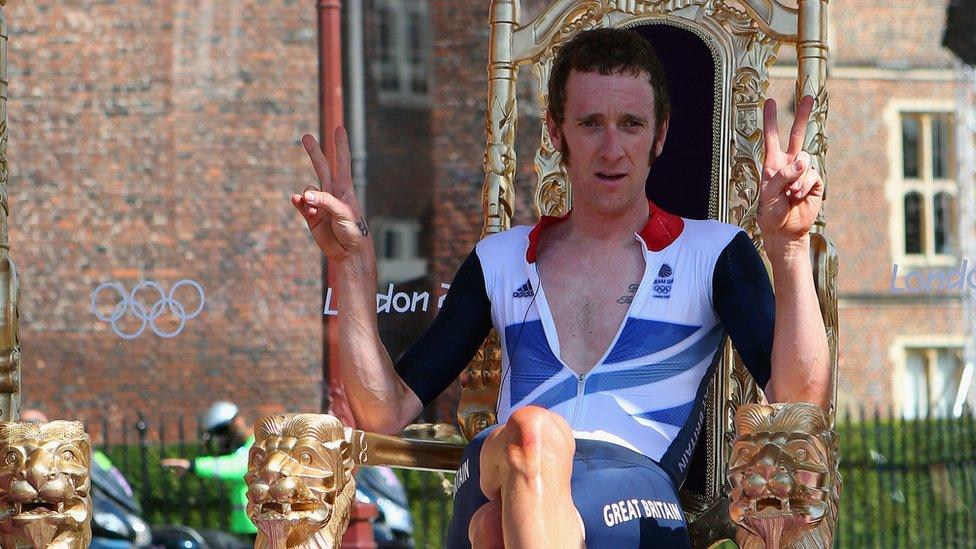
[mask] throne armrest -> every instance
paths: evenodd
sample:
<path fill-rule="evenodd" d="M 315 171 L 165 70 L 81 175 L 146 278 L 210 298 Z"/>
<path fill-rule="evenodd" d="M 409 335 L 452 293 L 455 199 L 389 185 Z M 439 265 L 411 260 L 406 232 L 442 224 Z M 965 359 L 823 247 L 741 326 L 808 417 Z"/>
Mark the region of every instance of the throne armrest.
<path fill-rule="evenodd" d="M 433 471 L 454 472 L 458 467 L 466 444 L 377 434 L 347 428 L 347 435 L 356 464 L 367 466 L 385 466 Z"/>

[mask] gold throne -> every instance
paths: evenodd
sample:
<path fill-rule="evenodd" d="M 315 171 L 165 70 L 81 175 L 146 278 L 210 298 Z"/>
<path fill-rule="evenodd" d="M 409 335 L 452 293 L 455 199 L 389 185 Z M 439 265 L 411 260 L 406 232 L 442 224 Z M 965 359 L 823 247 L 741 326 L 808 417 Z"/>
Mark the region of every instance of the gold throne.
<path fill-rule="evenodd" d="M 797 0 L 794 7 L 780 0 L 553 0 L 533 21 L 521 21 L 520 0 L 491 0 L 487 130 L 483 194 L 484 236 L 508 229 L 515 212 L 516 83 L 521 66 L 530 68 L 538 89 L 540 144 L 534 159 L 537 178 L 534 195 L 536 214 L 559 215 L 570 209 L 573 193 L 543 124 L 550 67 L 557 49 L 580 31 L 598 27 L 629 27 L 652 43 L 661 58 L 672 94 L 672 122 L 665 151 L 649 177 L 648 196 L 664 209 L 686 217 L 716 219 L 744 227 L 762 254 L 762 240 L 756 222 L 758 190 L 762 163 L 762 108 L 769 82 L 769 70 L 783 44 L 797 48 L 796 96 L 811 95 L 817 99 L 804 144 L 826 182 L 824 125 L 828 106 L 825 86 L 827 0 Z M 737 539 L 740 546 L 830 546 L 841 481 L 836 472 L 838 450 L 833 430 L 833 400 L 828 415 L 814 406 L 799 404 L 762 405 L 764 398 L 727 340 L 721 360 L 706 396 L 706 410 L 700 438 L 681 496 L 694 546 L 708 547 L 723 539 Z M 463 445 L 391 437 L 347 429 L 340 450 L 355 463 L 450 471 L 457 468 Z M 493 332 L 460 377 L 462 394 L 457 416 L 462 432 L 468 439 L 495 422 L 500 376 L 500 341 Z M 826 234 L 823 212 L 812 230 L 811 246 L 818 296 L 827 331 L 834 379 L 837 369 L 836 253 Z M 767 481 L 756 476 L 763 467 L 786 471 L 798 488 L 769 507 L 770 494 L 754 487 Z M 681 172 L 680 185 L 675 184 L 678 166 L 698 166 L 696 173 Z"/>

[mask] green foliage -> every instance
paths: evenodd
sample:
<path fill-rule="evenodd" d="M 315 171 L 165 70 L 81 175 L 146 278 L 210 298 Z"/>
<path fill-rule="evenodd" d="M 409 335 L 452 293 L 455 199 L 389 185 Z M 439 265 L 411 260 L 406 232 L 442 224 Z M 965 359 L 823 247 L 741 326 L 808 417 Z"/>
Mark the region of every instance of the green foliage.
<path fill-rule="evenodd" d="M 135 445 L 100 448 L 127 479 L 143 507 L 144 517 L 151 525 L 180 524 L 200 529 L 226 530 L 232 506 L 226 497 L 226 489 L 218 479 L 201 479 L 190 473 L 180 477 L 178 473 L 160 466 L 160 459 L 167 457 L 185 457 L 190 459 L 207 453 L 201 444 L 174 445 L 165 446 L 153 445 L 140 446 Z"/>
<path fill-rule="evenodd" d="M 448 474 L 414 470 L 394 469 L 397 475 L 407 492 L 410 504 L 412 517 L 415 525 L 414 539 L 416 548 L 438 548 L 443 547 L 452 511 L 452 491 L 454 474 Z"/>
<path fill-rule="evenodd" d="M 841 471 L 844 486 L 841 496 L 841 509 L 835 546 L 843 547 L 903 546 L 916 547 L 976 547 L 976 425 L 971 414 L 959 418 L 932 418 L 915 420 L 867 418 L 857 422 L 841 421 L 837 427 L 842 452 Z"/>

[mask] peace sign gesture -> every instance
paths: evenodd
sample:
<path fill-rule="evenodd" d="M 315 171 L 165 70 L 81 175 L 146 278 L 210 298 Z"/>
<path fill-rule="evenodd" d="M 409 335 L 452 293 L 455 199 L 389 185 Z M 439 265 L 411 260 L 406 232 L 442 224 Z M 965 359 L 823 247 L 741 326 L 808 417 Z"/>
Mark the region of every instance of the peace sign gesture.
<path fill-rule="evenodd" d="M 316 243 L 330 260 L 340 261 L 372 246 L 368 239 L 369 231 L 361 211 L 352 183 L 350 153 L 348 137 L 344 128 L 340 127 L 335 131 L 336 163 L 334 171 L 316 139 L 307 134 L 302 137 L 302 142 L 322 188 L 307 185 L 302 194 L 292 194 L 291 203 L 303 216 Z"/>
<path fill-rule="evenodd" d="M 822 203 L 824 187 L 822 179 L 812 164 L 812 159 L 808 153 L 802 150 L 807 124 L 815 102 L 813 96 L 804 96 L 798 104 L 786 152 L 781 149 L 778 131 L 776 102 L 770 99 L 765 102 L 763 112 L 763 134 L 765 153 L 759 199 L 758 222 L 765 241 L 796 241 L 805 237 L 816 219 Z"/>

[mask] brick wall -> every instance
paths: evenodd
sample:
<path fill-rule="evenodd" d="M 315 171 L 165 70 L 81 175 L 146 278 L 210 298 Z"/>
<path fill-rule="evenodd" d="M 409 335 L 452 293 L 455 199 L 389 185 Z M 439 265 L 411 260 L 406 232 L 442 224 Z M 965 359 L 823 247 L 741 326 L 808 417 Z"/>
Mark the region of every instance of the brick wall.
<path fill-rule="evenodd" d="M 310 171 L 298 140 L 302 133 L 317 130 L 314 6 L 290 2 L 39 1 L 10 3 L 5 10 L 10 30 L 9 151 L 12 255 L 21 273 L 21 335 L 25 405 L 44 407 L 51 417 L 73 418 L 116 417 L 142 409 L 156 413 L 197 413 L 218 397 L 237 400 L 248 415 L 280 409 L 318 409 L 320 360 L 319 255 L 288 199 L 289 193 L 310 182 Z M 90 313 L 91 291 L 102 282 L 119 281 L 128 291 L 142 278 L 158 281 L 166 290 L 183 277 L 200 282 L 206 293 L 206 310 L 173 339 L 158 338 L 149 330 L 135 340 L 124 341 Z M 198 301 L 185 287 L 176 295 L 191 309 Z M 158 298 L 148 289 L 137 296 L 149 306 Z M 175 329 L 173 319 L 160 318 L 162 329 Z M 129 316 L 121 328 L 135 330 L 139 325 Z M 108 291 L 100 308 L 110 311 L 112 297 Z"/>
<path fill-rule="evenodd" d="M 950 52 L 941 46 L 947 2 L 866 1 L 842 0 L 830 2 L 830 70 L 827 77 L 830 97 L 827 133 L 829 139 L 827 220 L 828 232 L 836 245 L 841 261 L 838 282 L 841 328 L 839 406 L 896 406 L 898 398 L 893 383 L 897 361 L 893 350 L 899 337 L 910 336 L 921 337 L 960 336 L 964 334 L 961 294 L 948 291 L 937 297 L 898 295 L 890 290 L 894 247 L 889 234 L 889 218 L 894 215 L 893 202 L 902 198 L 885 187 L 886 181 L 900 177 L 894 170 L 888 141 L 900 142 L 900 133 L 894 135 L 883 115 L 894 103 L 910 101 L 955 101 L 955 83 L 942 80 L 953 61 Z M 783 102 L 793 95 L 793 81 L 775 78 L 769 93 Z M 896 71 L 903 69 L 944 69 L 939 75 L 909 78 Z M 780 56 L 785 66 L 795 62 L 795 54 L 785 49 Z M 790 123 L 792 113 L 780 113 L 780 127 Z"/>

